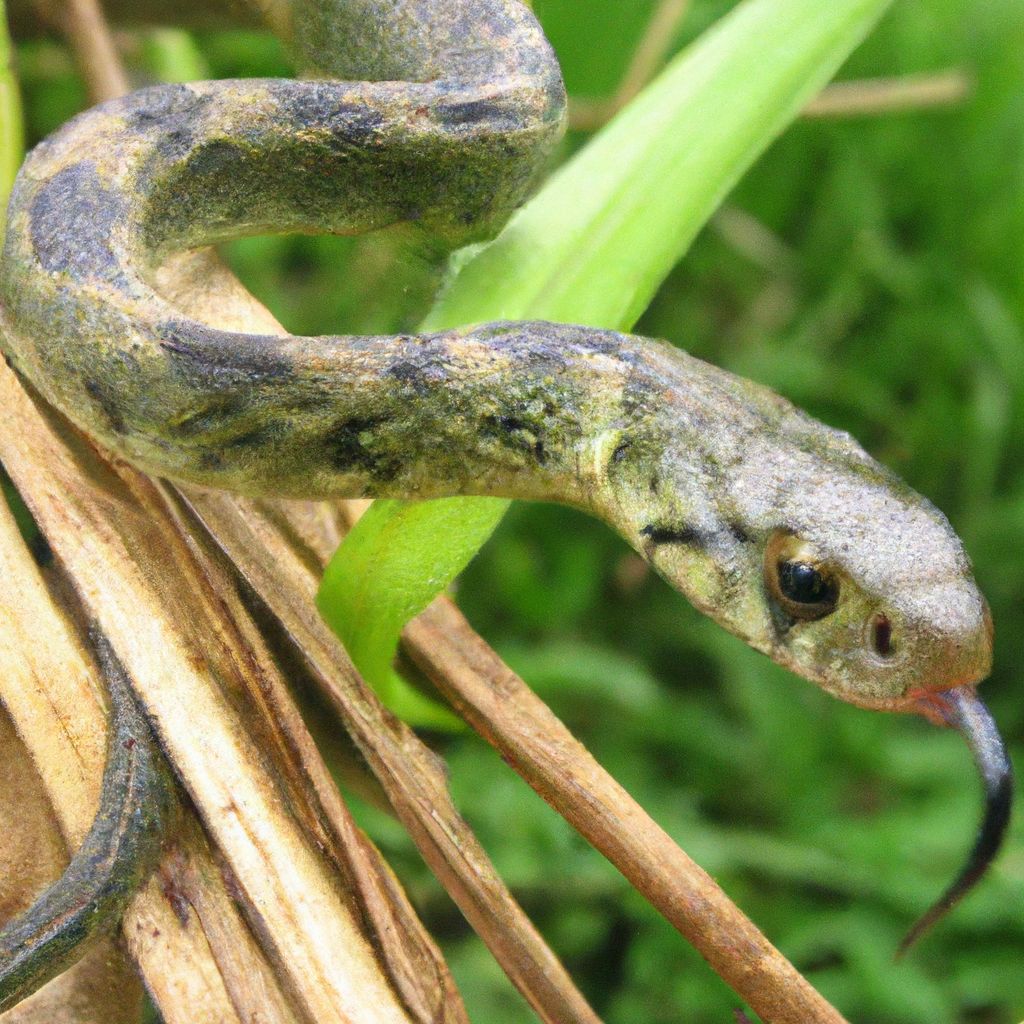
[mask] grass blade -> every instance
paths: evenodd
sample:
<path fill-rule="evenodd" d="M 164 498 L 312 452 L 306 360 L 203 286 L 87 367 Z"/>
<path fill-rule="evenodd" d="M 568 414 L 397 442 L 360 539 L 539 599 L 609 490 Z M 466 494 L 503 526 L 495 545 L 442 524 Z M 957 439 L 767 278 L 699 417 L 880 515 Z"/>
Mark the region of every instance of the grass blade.
<path fill-rule="evenodd" d="M 409 686 L 390 668 L 403 625 L 422 611 L 461 571 L 497 525 L 510 502 L 494 498 L 463 499 L 451 498 L 427 502 L 375 501 L 359 521 L 328 565 L 316 601 L 325 620 L 342 641 L 354 664 L 390 709 L 412 725 L 449 729 L 461 727 L 461 722 L 446 709 Z"/>
<path fill-rule="evenodd" d="M 0 241 L 5 233 L 7 202 L 15 177 L 23 159 L 24 141 L 20 94 L 13 64 L 13 50 L 8 33 L 4 0 L 0 0 Z"/>

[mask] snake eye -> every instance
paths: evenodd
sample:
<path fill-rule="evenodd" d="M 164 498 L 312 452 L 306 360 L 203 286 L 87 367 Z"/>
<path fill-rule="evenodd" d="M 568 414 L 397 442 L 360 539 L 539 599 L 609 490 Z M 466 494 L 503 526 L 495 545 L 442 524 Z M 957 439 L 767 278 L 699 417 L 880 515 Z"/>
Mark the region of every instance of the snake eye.
<path fill-rule="evenodd" d="M 813 546 L 790 535 L 782 534 L 772 539 L 766 551 L 765 576 L 768 592 L 782 610 L 794 618 L 807 621 L 822 618 L 834 610 L 839 600 L 840 586 L 837 577 L 822 560 Z"/>

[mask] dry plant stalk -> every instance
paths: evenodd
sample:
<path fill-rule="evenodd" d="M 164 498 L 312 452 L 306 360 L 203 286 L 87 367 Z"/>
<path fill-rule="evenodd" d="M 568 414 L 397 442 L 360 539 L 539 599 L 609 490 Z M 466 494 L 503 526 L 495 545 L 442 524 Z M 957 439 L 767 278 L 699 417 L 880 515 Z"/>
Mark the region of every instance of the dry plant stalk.
<path fill-rule="evenodd" d="M 840 1024 L 842 1017 L 803 979 L 699 866 L 695 864 L 598 763 L 551 711 L 472 628 L 450 599 L 443 595 L 404 629 L 403 642 L 413 661 L 472 726 L 528 784 L 622 872 L 632 885 L 701 952 L 713 967 L 766 1021 L 827 1021 Z M 324 561 L 331 550 L 317 545 L 314 531 L 299 524 L 292 509 L 281 509 L 292 514 L 289 522 Z M 297 571 L 288 575 L 294 585 Z"/>
<path fill-rule="evenodd" d="M 950 69 L 936 73 L 838 82 L 829 85 L 802 110 L 804 117 L 835 117 L 866 116 L 919 109 L 954 105 L 968 99 L 972 90 L 971 78 L 961 70 Z"/>
<path fill-rule="evenodd" d="M 658 72 L 665 60 L 674 38 L 690 7 L 689 0 L 660 0 L 649 20 L 614 95 L 608 99 L 569 98 L 568 115 L 570 128 L 578 130 L 597 130 L 631 101 Z"/>
<path fill-rule="evenodd" d="M 391 804 L 427 862 L 508 975 L 544 1021 L 598 1021 L 596 1017 L 503 883 L 480 844 L 456 809 L 448 792 L 446 767 L 406 726 L 384 709 L 357 674 L 340 643 L 321 620 L 312 601 L 319 579 L 309 563 L 296 554 L 291 539 L 264 514 L 259 504 L 225 494 L 190 488 L 183 490 L 196 513 L 294 640 L 381 784 Z"/>
<path fill-rule="evenodd" d="M 65 5 L 63 30 L 79 57 L 79 61 L 89 94 L 107 99 L 122 95 L 130 89 L 128 79 L 118 58 L 114 41 L 96 0 L 64 0 Z"/>
<path fill-rule="evenodd" d="M 0 511 L 0 580 L 5 594 L 0 635 L 0 696 L 38 770 L 67 846 L 74 848 L 80 843 L 96 811 L 105 750 L 106 719 L 102 702 L 103 686 L 79 635 L 52 596 L 4 504 Z M 186 930 L 160 885 L 154 880 L 134 902 L 121 927 L 153 994 L 168 986 L 191 1001 L 194 1009 L 213 1022 L 241 1020 L 231 1009 L 217 967 L 199 929 Z M 31 1019 L 36 1007 L 57 1004 L 52 989 L 64 989 L 79 1002 L 82 990 L 96 982 L 88 970 L 79 966 L 72 977 L 57 978 L 26 1003 L 5 1014 L 3 1020 Z M 119 1006 L 107 1002 L 101 1020 L 121 1020 Z M 172 1013 L 165 1015 L 168 1023 L 194 1018 Z M 130 1009 L 132 1002 L 129 989 L 119 1000 Z M 101 947 L 111 954 L 109 943 Z"/>

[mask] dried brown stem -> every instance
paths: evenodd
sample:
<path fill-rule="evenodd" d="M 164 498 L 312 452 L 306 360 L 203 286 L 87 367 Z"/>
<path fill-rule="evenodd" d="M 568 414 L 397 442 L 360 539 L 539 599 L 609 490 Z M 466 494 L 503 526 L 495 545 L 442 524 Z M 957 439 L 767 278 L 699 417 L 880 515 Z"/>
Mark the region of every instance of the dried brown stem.
<path fill-rule="evenodd" d="M 355 671 L 341 645 L 319 617 L 313 602 L 320 574 L 294 551 L 293 539 L 254 503 L 229 495 L 189 488 L 186 494 L 193 508 L 300 648 L 424 858 L 516 986 L 545 1022 L 597 1024 L 597 1019 L 561 965 L 513 899 L 479 843 L 452 803 L 443 763 L 407 727 L 385 710 Z"/>
<path fill-rule="evenodd" d="M 768 1022 L 842 1022 L 842 1018 L 790 965 L 744 915 L 599 765 L 548 709 L 469 626 L 449 599 L 442 597 L 405 629 L 404 641 L 415 662 L 514 769 L 594 846 L 606 855 L 653 905 L 691 941 L 730 985 Z M 198 491 L 193 497 L 204 520 L 235 555 L 236 562 L 260 591 L 269 595 L 294 591 L 296 579 L 305 573 L 311 594 L 319 577 L 319 567 L 309 562 L 329 556 L 338 524 L 310 514 L 315 507 L 281 502 L 238 509 L 239 499 Z M 281 609 L 281 598 L 271 598 L 293 636 L 305 646 L 322 626 L 301 622 L 301 609 Z M 249 524 L 245 533 L 237 533 L 236 511 L 242 511 Z M 299 557 L 296 547 L 305 547 L 308 558 Z M 352 713 L 341 709 L 348 722 Z"/>
<path fill-rule="evenodd" d="M 201 3 L 183 3 L 179 0 L 103 0 L 103 9 L 108 22 L 119 27 L 136 28 L 157 25 L 174 25 L 191 29 L 260 28 L 261 16 L 256 4 L 243 0 L 205 0 Z M 40 35 L 46 28 L 56 26 L 58 21 L 55 10 L 64 0 L 7 0 L 7 8 L 12 34 L 15 39 L 25 39 Z M 284 0 L 267 0 L 273 5 Z"/>
<path fill-rule="evenodd" d="M 113 37 L 97 0 L 63 0 L 64 8 L 60 16 L 61 26 L 76 56 L 91 100 L 96 104 L 119 97 L 131 89 L 117 52 Z"/>
<path fill-rule="evenodd" d="M 182 536 L 189 538 L 191 551 L 227 614 L 240 628 L 254 660 L 236 681 L 236 701 L 241 708 L 256 707 L 262 713 L 248 724 L 269 752 L 289 796 L 290 808 L 347 882 L 346 890 L 388 976 L 416 1020 L 426 1024 L 468 1024 L 465 1011 L 442 957 L 377 850 L 356 826 L 301 717 L 265 644 L 235 587 L 235 568 L 224 556 L 171 487 L 161 487 Z"/>
<path fill-rule="evenodd" d="M 687 14 L 690 5 L 688 0 L 660 0 L 651 17 L 637 46 L 613 100 L 616 109 L 620 109 L 640 92 L 659 70 L 666 57 L 675 34 Z"/>
<path fill-rule="evenodd" d="M 621 871 L 631 884 L 697 948 L 721 977 L 767 1022 L 774 1024 L 839 1024 L 844 1019 L 809 984 L 741 912 L 710 877 L 694 863 L 598 763 L 554 715 L 472 629 L 452 602 L 443 596 L 406 627 L 403 638 L 414 661 L 469 722 L 538 793 Z"/>
<path fill-rule="evenodd" d="M 712 879 L 681 850 L 582 746 L 544 704 L 472 628 L 448 597 L 441 596 L 403 631 L 403 644 L 415 663 L 514 770 L 621 871 L 634 886 L 705 956 L 720 975 L 768 1022 L 843 1022 L 843 1017 L 818 994 L 725 895 Z M 368 502 L 342 502 L 332 516 L 329 505 L 263 501 L 251 514 L 262 525 L 247 538 L 233 538 L 229 543 L 255 551 L 267 545 L 267 560 L 280 568 L 291 558 L 306 567 L 312 586 L 340 538 L 364 510 Z M 215 504 L 233 499 L 212 496 Z"/>
<path fill-rule="evenodd" d="M 801 115 L 810 118 L 830 118 L 868 116 L 955 105 L 968 99 L 972 88 L 971 78 L 961 70 L 950 69 L 936 73 L 836 82 L 829 84 L 803 108 Z M 658 71 L 665 55 L 649 37 L 663 11 L 659 8 L 614 96 L 603 99 L 569 97 L 569 126 L 575 130 L 594 131 L 603 126 L 646 86 Z M 659 28 L 659 39 L 671 41 L 674 23 L 666 34 Z M 685 13 L 685 3 L 674 0 L 682 9 L 680 17 Z M 673 0 L 666 0 L 662 7 L 670 7 Z"/>
<path fill-rule="evenodd" d="M 723 204 L 713 216 L 710 223 L 727 243 L 752 262 L 773 275 L 784 276 L 791 273 L 796 263 L 795 255 L 790 247 L 777 235 L 755 217 L 739 207 Z"/>
<path fill-rule="evenodd" d="M 865 116 L 935 107 L 954 105 L 967 99 L 971 91 L 971 79 L 963 72 L 954 68 L 943 72 L 892 78 L 881 78 L 831 83 L 801 111 L 804 117 L 842 117 Z"/>

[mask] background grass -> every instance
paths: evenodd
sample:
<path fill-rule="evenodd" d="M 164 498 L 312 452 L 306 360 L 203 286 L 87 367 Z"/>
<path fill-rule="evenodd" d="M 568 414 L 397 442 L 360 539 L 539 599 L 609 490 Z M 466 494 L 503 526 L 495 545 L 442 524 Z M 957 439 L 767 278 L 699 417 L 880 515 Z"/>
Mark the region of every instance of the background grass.
<path fill-rule="evenodd" d="M 650 812 L 722 885 L 851 1022 L 1014 1024 L 1024 1016 L 1024 832 L 1015 817 L 1007 850 L 979 890 L 898 966 L 891 957 L 901 934 L 954 874 L 969 847 L 980 808 L 979 787 L 962 740 L 919 721 L 846 707 L 782 671 L 705 620 L 652 575 L 600 524 L 558 507 L 516 505 L 459 583 L 459 602 L 474 623 Z M 945 511 L 966 542 L 996 622 L 996 670 L 982 689 L 1018 761 L 1024 739 L 1024 605 L 1024 273 L 1024 7 L 1016 0 L 900 0 L 839 76 L 846 78 L 964 68 L 976 83 L 970 100 L 952 109 L 842 121 L 805 121 L 788 130 L 737 188 L 729 204 L 772 232 L 779 246 L 736 245 L 741 218 L 714 221 L 671 275 L 636 328 L 775 388 L 833 426 L 847 429 Z M 436 741 L 451 764 L 455 797 L 513 888 L 608 1024 L 731 1022 L 736 999 L 674 931 L 475 737 L 456 735 Z M 305 333 L 387 331 L 414 326 L 431 303 L 440 268 L 393 233 L 360 239 L 278 238 L 237 242 L 226 251 L 236 269 L 291 329 Z M 395 865 L 447 954 L 477 1024 L 516 1024 L 533 1019 L 428 873 L 397 825 L 364 807 L 360 817 Z M 649 0 L 536 0 L 536 10 L 559 53 L 571 95 L 600 96 L 613 92 L 652 6 Z M 19 44 L 28 134 L 32 142 L 83 106 L 84 96 L 66 52 L 52 42 Z M 195 59 L 214 75 L 283 73 L 288 61 L 269 36 L 197 33 Z M 731 4 L 696 0 L 677 41 L 687 42 Z M 156 66 L 160 40 L 139 49 L 140 70 Z"/>

